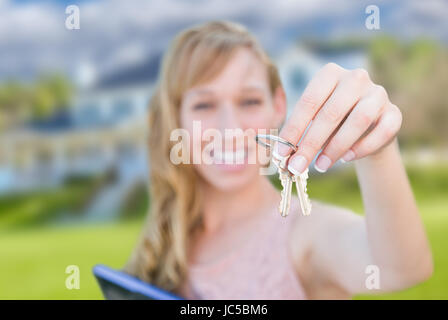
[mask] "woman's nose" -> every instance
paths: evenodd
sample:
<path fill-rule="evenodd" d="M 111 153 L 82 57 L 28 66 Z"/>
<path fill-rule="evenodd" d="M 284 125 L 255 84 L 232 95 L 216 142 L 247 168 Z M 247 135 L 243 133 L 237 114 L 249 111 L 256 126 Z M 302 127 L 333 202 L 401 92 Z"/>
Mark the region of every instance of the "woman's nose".
<path fill-rule="evenodd" d="M 218 116 L 219 129 L 222 134 L 223 138 L 223 150 L 232 150 L 239 149 L 244 147 L 244 134 L 241 121 L 241 118 L 236 107 L 232 103 L 227 103 L 229 104 L 223 105 Z"/>
<path fill-rule="evenodd" d="M 227 128 L 227 130 L 232 129 L 241 129 L 241 120 L 239 116 L 235 106 L 231 103 L 223 103 L 223 104 L 220 109 L 220 111 L 218 115 L 218 120 L 219 128 L 223 133 Z"/>

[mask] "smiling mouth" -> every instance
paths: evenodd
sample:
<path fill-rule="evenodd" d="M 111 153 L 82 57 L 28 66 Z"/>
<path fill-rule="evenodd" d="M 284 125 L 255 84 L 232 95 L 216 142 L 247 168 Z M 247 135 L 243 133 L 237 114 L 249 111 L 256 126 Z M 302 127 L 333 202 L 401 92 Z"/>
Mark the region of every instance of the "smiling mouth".
<path fill-rule="evenodd" d="M 240 165 L 245 163 L 246 159 L 247 159 L 248 153 L 246 149 L 238 149 L 240 150 L 232 151 L 228 151 L 222 152 L 215 150 L 211 151 L 211 155 L 215 164 L 236 165 Z"/>

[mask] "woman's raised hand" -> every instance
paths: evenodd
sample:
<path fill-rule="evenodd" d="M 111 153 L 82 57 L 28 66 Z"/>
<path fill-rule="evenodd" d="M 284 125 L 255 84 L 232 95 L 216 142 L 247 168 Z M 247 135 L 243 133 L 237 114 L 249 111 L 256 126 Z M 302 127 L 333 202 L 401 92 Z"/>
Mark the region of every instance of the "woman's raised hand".
<path fill-rule="evenodd" d="M 284 139 L 296 145 L 300 142 L 298 151 L 290 157 L 288 168 L 295 175 L 303 172 L 321 149 L 322 151 L 316 160 L 315 166 L 317 171 L 324 172 L 338 160 L 349 161 L 362 158 L 378 152 L 385 146 L 394 139 L 401 125 L 402 115 L 398 107 L 390 102 L 386 91 L 382 86 L 374 84 L 364 69 L 347 70 L 333 63 L 329 63 L 322 68 L 309 83 L 305 90 L 279 134 Z M 292 151 L 286 146 L 280 145 L 278 151 L 279 155 L 285 156 Z M 302 137 L 311 120 L 312 122 L 304 137 Z"/>

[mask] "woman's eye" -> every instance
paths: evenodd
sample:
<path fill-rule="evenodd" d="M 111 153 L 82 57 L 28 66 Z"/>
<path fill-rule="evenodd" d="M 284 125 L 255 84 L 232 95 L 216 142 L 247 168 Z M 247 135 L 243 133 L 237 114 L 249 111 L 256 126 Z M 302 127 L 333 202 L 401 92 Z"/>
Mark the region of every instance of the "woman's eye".
<path fill-rule="evenodd" d="M 256 106 L 261 104 L 262 103 L 261 99 L 253 98 L 249 99 L 245 99 L 241 101 L 241 105 L 246 106 Z"/>
<path fill-rule="evenodd" d="M 205 110 L 210 109 L 214 106 L 213 105 L 212 103 L 202 102 L 200 103 L 198 103 L 194 105 L 193 109 L 196 110 Z"/>

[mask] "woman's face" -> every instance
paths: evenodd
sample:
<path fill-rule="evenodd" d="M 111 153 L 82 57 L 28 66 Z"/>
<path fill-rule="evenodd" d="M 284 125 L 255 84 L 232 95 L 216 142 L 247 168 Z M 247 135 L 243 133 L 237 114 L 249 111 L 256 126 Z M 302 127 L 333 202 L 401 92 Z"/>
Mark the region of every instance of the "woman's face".
<path fill-rule="evenodd" d="M 282 89 L 278 89 L 274 95 L 271 94 L 266 67 L 250 50 L 243 48 L 237 51 L 222 71 L 210 82 L 196 86 L 188 90 L 183 96 L 180 115 L 180 125 L 190 133 L 190 154 L 201 152 L 208 155 L 212 163 L 201 160 L 199 164 L 194 164 L 195 168 L 199 174 L 207 183 L 216 188 L 225 191 L 233 190 L 243 187 L 252 182 L 258 177 L 260 162 L 252 163 L 256 153 L 255 143 L 248 143 L 254 136 L 246 136 L 242 133 L 256 132 L 260 129 L 268 130 L 279 126 L 285 115 L 286 109 L 286 103 Z M 213 133 L 219 133 L 219 143 L 210 143 L 213 139 L 204 138 L 204 132 L 213 132 L 208 129 L 214 129 Z"/>

